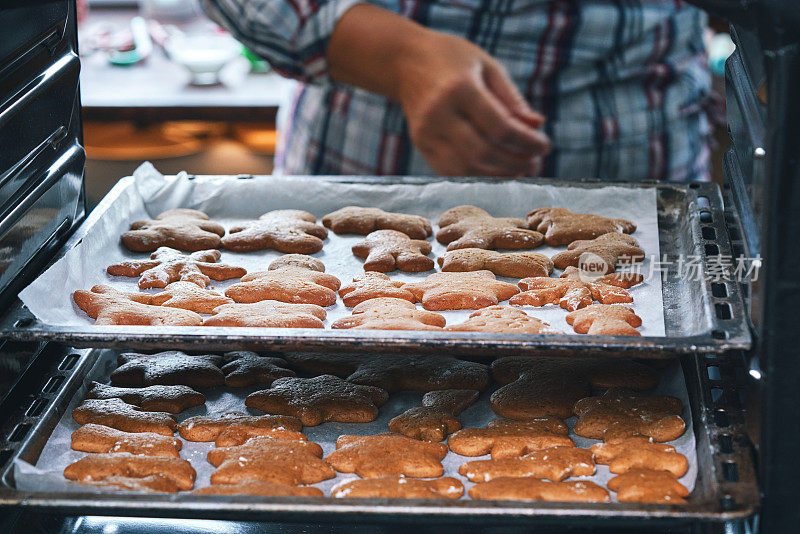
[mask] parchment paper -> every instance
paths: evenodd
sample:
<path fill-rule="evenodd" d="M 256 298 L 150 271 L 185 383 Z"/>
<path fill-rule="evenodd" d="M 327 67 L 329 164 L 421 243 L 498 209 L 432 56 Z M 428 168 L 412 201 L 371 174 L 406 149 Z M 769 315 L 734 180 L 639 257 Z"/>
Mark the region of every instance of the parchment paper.
<path fill-rule="evenodd" d="M 88 289 L 97 284 L 106 284 L 128 291 L 136 291 L 138 279 L 107 275 L 105 268 L 110 264 L 132 259 L 144 259 L 147 255 L 129 252 L 120 243 L 120 236 L 133 221 L 151 218 L 168 209 L 181 207 L 200 209 L 226 227 L 257 217 L 270 210 L 294 208 L 306 210 L 319 217 L 347 205 L 373 206 L 388 210 L 422 215 L 435 222 L 444 211 L 457 205 L 470 204 L 482 207 L 495 216 L 525 217 L 530 210 L 543 207 L 566 207 L 575 211 L 629 219 L 637 224 L 636 237 L 648 256 L 640 268 L 647 281 L 631 289 L 636 313 L 643 319 L 642 336 L 663 336 L 665 330 L 660 276 L 650 276 L 652 258 L 660 258 L 655 189 L 608 187 L 593 189 L 539 185 L 510 181 L 492 183 L 459 183 L 445 180 L 427 185 L 377 185 L 332 183 L 309 177 L 258 177 L 250 179 L 234 179 L 230 177 L 200 177 L 191 179 L 185 174 L 165 178 L 147 162 L 138 168 L 114 204 L 88 232 L 81 242 L 19 294 L 23 302 L 39 320 L 52 325 L 77 326 L 92 324 L 92 320 L 74 304 L 70 294 L 78 289 Z M 314 255 L 323 261 L 329 273 L 336 275 L 345 284 L 363 272 L 362 261 L 351 254 L 351 246 L 364 237 L 352 235 L 339 236 L 330 231 L 322 251 Z M 221 262 L 245 267 L 250 272 L 264 270 L 280 253 L 269 251 L 238 253 L 223 250 Z M 574 332 L 565 322 L 566 311 L 554 304 L 538 308 L 522 307 L 528 313 L 567 333 Z M 328 308 L 327 325 L 350 312 L 339 300 L 336 305 Z M 472 310 L 443 312 L 449 325 L 464 322 Z M 421 280 L 431 273 L 403 273 L 397 271 L 388 274 L 394 279 L 405 281 Z M 535 251 L 550 256 L 566 248 L 542 246 Z M 434 258 L 443 255 L 446 248 L 431 238 Z M 214 283 L 214 288 L 222 292 L 238 280 Z M 515 284 L 517 279 L 504 279 Z"/>
<path fill-rule="evenodd" d="M 80 426 L 72 420 L 72 412 L 86 396 L 88 389 L 84 386 L 77 393 L 48 440 L 35 466 L 18 459 L 15 465 L 15 481 L 18 489 L 34 491 L 121 491 L 113 489 L 69 483 L 63 478 L 63 468 L 88 454 L 70 449 L 70 434 Z M 326 456 L 335 450 L 336 439 L 343 434 L 369 435 L 388 432 L 388 421 L 406 410 L 421 404 L 422 392 L 401 392 L 390 395 L 389 401 L 381 407 L 379 417 L 371 423 L 327 423 L 314 427 L 303 427 L 308 439 L 321 445 Z M 688 488 L 693 489 L 697 474 L 696 447 L 688 396 L 680 364 L 676 361 L 663 370 L 660 385 L 652 394 L 676 396 L 683 401 L 687 431 L 677 440 L 669 443 L 689 459 L 689 472 L 679 480 Z M 179 422 L 191 416 L 220 414 L 232 411 L 248 412 L 259 416 L 262 412 L 245 408 L 244 399 L 248 394 L 263 387 L 254 386 L 249 388 L 232 388 L 224 387 L 203 391 L 207 397 L 206 405 L 189 409 L 178 415 Z M 189 460 L 198 473 L 195 488 L 207 486 L 214 469 L 206 460 L 206 455 L 214 444 L 183 441 L 182 458 Z M 477 402 L 458 416 L 464 428 L 483 426 L 498 417 L 491 411 L 488 400 L 492 390 L 482 392 Z M 88 374 L 86 379 L 108 384 L 110 374 L 116 367 L 117 351 L 104 350 L 94 367 Z M 465 462 L 490 457 L 465 457 L 449 452 L 443 463 L 445 469 L 444 476 L 452 476 L 462 481 L 467 489 L 473 485 L 458 473 L 458 467 Z M 591 477 L 575 477 L 568 480 L 587 479 L 604 486 L 611 477 L 607 466 L 598 465 L 596 474 Z M 359 477 L 352 474 L 339 474 L 336 478 L 316 484 L 327 496 L 334 485 Z M 576 436 L 572 430 L 575 422 L 574 416 L 566 421 L 570 429 L 570 436 L 578 447 L 586 448 L 599 441 Z"/>

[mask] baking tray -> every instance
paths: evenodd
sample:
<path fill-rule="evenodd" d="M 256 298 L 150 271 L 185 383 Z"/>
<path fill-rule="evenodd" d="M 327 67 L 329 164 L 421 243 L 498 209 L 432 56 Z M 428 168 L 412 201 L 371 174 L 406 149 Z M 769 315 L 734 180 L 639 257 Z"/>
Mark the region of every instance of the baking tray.
<path fill-rule="evenodd" d="M 485 333 L 295 329 L 170 327 L 123 326 L 98 328 L 91 326 L 53 326 L 39 321 L 20 303 L 16 303 L 0 320 L 0 335 L 17 340 L 49 340 L 79 347 L 104 347 L 131 350 L 179 349 L 184 350 L 265 350 L 409 352 L 422 353 L 443 352 L 468 355 L 493 355 L 547 352 L 553 355 L 567 355 L 577 350 L 613 355 L 635 352 L 641 357 L 665 357 L 673 354 L 699 351 L 716 352 L 750 348 L 751 340 L 739 287 L 733 280 L 711 280 L 677 276 L 677 257 L 699 257 L 705 266 L 709 256 L 731 256 L 731 248 L 724 222 L 722 198 L 718 187 L 712 184 L 627 184 L 587 181 L 577 182 L 532 179 L 521 182 L 590 189 L 608 186 L 655 189 L 657 197 L 660 255 L 672 263 L 662 285 L 666 336 L 591 336 L 567 334 L 546 334 L 530 335 Z M 93 225 L 100 223 L 131 178 L 119 182 L 91 214 L 63 249 L 61 255 L 76 245 Z M 336 176 L 313 179 L 352 184 L 429 184 L 436 178 L 394 177 L 348 177 Z M 473 178 L 447 179 L 460 183 L 492 183 L 490 179 Z M 226 179 L 254 179 L 250 175 Z"/>
<path fill-rule="evenodd" d="M 727 521 L 752 516 L 758 503 L 758 492 L 752 461 L 752 450 L 744 432 L 740 378 L 744 369 L 741 353 L 725 358 L 709 355 L 685 355 L 681 360 L 688 391 L 696 441 L 698 475 L 687 505 L 663 505 L 620 503 L 575 503 L 450 500 L 336 499 L 281 497 L 171 495 L 86 491 L 29 492 L 15 489 L 13 464 L 16 458 L 35 464 L 47 440 L 100 354 L 96 349 L 75 350 L 51 345 L 18 388 L 23 397 L 14 404 L 0 430 L 0 506 L 17 507 L 50 513 L 90 515 L 111 515 L 306 522 L 381 522 L 420 521 L 442 523 L 469 521 L 483 524 L 573 520 L 609 524 L 642 521 L 674 525 L 694 520 Z"/>

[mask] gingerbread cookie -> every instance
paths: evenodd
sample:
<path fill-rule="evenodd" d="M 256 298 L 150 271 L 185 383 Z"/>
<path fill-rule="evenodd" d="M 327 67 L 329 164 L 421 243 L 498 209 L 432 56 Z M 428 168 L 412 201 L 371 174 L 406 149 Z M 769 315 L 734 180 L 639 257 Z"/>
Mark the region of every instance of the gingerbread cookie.
<path fill-rule="evenodd" d="M 487 482 L 477 484 L 468 490 L 471 499 L 482 500 L 537 501 L 587 502 L 610 502 L 609 492 L 591 481 L 569 481 L 555 482 L 527 477 L 520 478 L 502 477 Z"/>
<path fill-rule="evenodd" d="M 344 377 L 351 383 L 378 387 L 390 393 L 404 390 L 421 391 L 427 392 L 437 390 L 462 389 L 485 390 L 490 383 L 486 365 L 462 360 L 447 356 L 384 354 L 379 356 L 355 354 L 325 354 L 289 353 L 284 356 L 293 368 L 311 374 L 324 373 Z"/>
<path fill-rule="evenodd" d="M 477 311 L 471 314 L 468 320 L 463 323 L 447 326 L 444 330 L 453 331 L 486 332 L 528 334 L 563 333 L 558 329 L 534 317 L 528 315 L 522 310 L 506 306 L 492 306 Z M 517 294 L 510 302 L 517 298 Z"/>
<path fill-rule="evenodd" d="M 332 329 L 348 329 L 399 330 L 441 330 L 446 323 L 446 319 L 441 315 L 428 311 L 417 309 L 414 304 L 406 300 L 395 298 L 376 298 L 358 304 L 353 308 L 351 316 L 340 318 L 331 324 Z"/>
<path fill-rule="evenodd" d="M 425 309 L 435 311 L 465 309 L 479 309 L 495 305 L 520 292 L 513 284 L 497 280 L 494 274 L 488 270 L 469 272 L 447 272 L 431 274 L 424 281 L 404 284 L 402 287 L 412 293 Z"/>
<path fill-rule="evenodd" d="M 675 448 L 669 445 L 658 443 L 653 443 L 650 438 L 642 436 L 634 436 L 611 442 L 593 444 L 590 449 L 593 453 L 597 464 L 609 465 L 610 473 L 622 474 L 636 468 L 650 469 L 667 471 L 678 479 L 688 471 L 688 461 L 684 455 L 677 452 Z"/>
<path fill-rule="evenodd" d="M 575 266 L 587 272 L 598 274 L 608 274 L 614 272 L 618 263 L 629 263 L 640 262 L 645 259 L 645 253 L 635 238 L 627 234 L 615 233 L 608 233 L 591 240 L 580 240 L 572 242 L 565 251 L 560 252 L 551 257 L 556 268 L 565 269 L 569 266 Z"/>
<path fill-rule="evenodd" d="M 304 426 L 315 426 L 327 421 L 348 422 L 371 422 L 378 416 L 378 407 L 388 400 L 387 392 L 376 387 L 353 384 L 331 375 L 322 375 L 314 378 L 281 378 L 275 381 L 270 389 L 254 392 L 245 399 L 245 406 L 269 413 L 295 416 L 300 419 Z"/>
<path fill-rule="evenodd" d="M 73 418 L 79 425 L 96 424 L 127 432 L 135 433 L 148 432 L 168 436 L 172 436 L 177 427 L 177 422 L 173 415 L 163 412 L 149 412 L 129 404 L 117 398 L 109 399 L 85 399 L 73 412 Z"/>
<path fill-rule="evenodd" d="M 113 384 L 134 387 L 157 385 L 181 385 L 197 388 L 209 388 L 224 385 L 224 376 L 218 365 L 222 362 L 222 357 L 218 355 L 191 355 L 178 351 L 166 351 L 150 355 L 135 353 L 123 353 L 118 355 L 118 368 L 109 375 Z"/>
<path fill-rule="evenodd" d="M 496 381 L 502 386 L 493 393 L 490 399 L 492 410 L 502 417 L 518 420 L 526 420 L 547 417 L 567 418 L 572 415 L 575 402 L 591 393 L 591 388 L 627 387 L 642 390 L 652 389 L 658 385 L 659 375 L 647 365 L 624 359 L 599 359 L 508 357 L 493 361 L 492 371 Z"/>
<path fill-rule="evenodd" d="M 445 477 L 429 480 L 418 479 L 401 476 L 385 476 L 385 477 L 362 479 L 355 479 L 341 483 L 331 489 L 331 497 L 338 498 L 392 498 L 457 499 L 464 495 L 464 486 L 460 481 L 452 477 Z"/>
<path fill-rule="evenodd" d="M 635 328 L 642 326 L 642 319 L 629 307 L 621 305 L 593 304 L 569 313 L 566 317 L 566 322 L 572 326 L 576 333 L 592 335 L 617 335 L 638 336 L 642 335 Z"/>
<path fill-rule="evenodd" d="M 245 387 L 255 384 L 271 385 L 276 378 L 296 376 L 294 372 L 285 368 L 287 361 L 281 358 L 269 356 L 261 356 L 251 351 L 236 351 L 223 354 L 224 365 L 220 368 L 225 374 L 225 384 L 230 387 Z"/>
<path fill-rule="evenodd" d="M 109 487 L 138 492 L 149 493 L 157 492 L 162 493 L 176 493 L 181 490 L 172 478 L 159 474 L 154 474 L 139 478 L 123 476 L 112 476 L 97 480 L 84 481 L 78 482 L 79 484 L 105 487 Z"/>
<path fill-rule="evenodd" d="M 523 278 L 518 284 L 523 291 L 511 298 L 509 302 L 511 305 L 540 307 L 549 304 L 554 304 L 571 311 L 588 306 L 593 302 L 591 290 L 582 282 L 577 280 L 559 279 L 545 277 Z"/>
<path fill-rule="evenodd" d="M 592 214 L 576 213 L 564 208 L 542 208 L 530 212 L 527 217 L 528 226 L 544 234 L 547 244 L 551 246 L 567 245 L 578 240 L 589 240 L 608 233 L 619 233 L 630 234 L 636 231 L 636 225 L 629 220 L 614 218 L 608 218 Z"/>
<path fill-rule="evenodd" d="M 353 307 L 365 301 L 376 298 L 391 298 L 402 299 L 413 303 L 417 300 L 410 291 L 402 288 L 404 282 L 398 281 L 392 281 L 388 276 L 383 273 L 372 271 L 367 271 L 362 275 L 355 278 L 352 283 L 339 289 L 339 293 L 345 306 Z"/>
<path fill-rule="evenodd" d="M 439 477 L 444 473 L 441 462 L 448 452 L 445 444 L 419 441 L 399 434 L 387 433 L 385 434 L 365 436 L 343 435 L 337 439 L 336 450 L 326 457 L 325 461 L 337 471 L 343 473 L 354 473 L 363 478 L 375 478 L 387 476 L 403 476 L 424 478 Z"/>
<path fill-rule="evenodd" d="M 534 451 L 556 447 L 574 447 L 573 441 L 567 437 L 568 429 L 566 425 L 557 419 L 549 418 L 543 418 L 527 421 L 497 420 L 491 422 L 484 428 L 470 428 L 461 430 L 452 435 L 448 440 L 449 449 L 459 455 L 472 457 L 490 454 L 493 459 L 516 458 L 530 453 Z"/>
<path fill-rule="evenodd" d="M 91 454 L 67 466 L 64 471 L 64 477 L 70 480 L 85 481 L 94 481 L 114 477 L 144 478 L 156 475 L 164 476 L 176 485 L 179 490 L 183 491 L 192 489 L 196 475 L 195 471 L 187 460 L 177 458 L 153 456 L 134 455 L 129 453 L 119 452 L 111 453 Z"/>
<path fill-rule="evenodd" d="M 187 386 L 177 385 L 158 385 L 136 388 L 118 387 L 92 382 L 86 398 L 91 399 L 105 399 L 118 398 L 129 404 L 135 405 L 147 411 L 166 412 L 177 414 L 189 408 L 206 403 L 206 397 L 202 394 Z"/>
<path fill-rule="evenodd" d="M 355 256 L 366 260 L 363 265 L 365 271 L 391 272 L 398 269 L 407 272 L 423 272 L 433 269 L 435 265 L 433 260 L 427 256 L 432 250 L 431 245 L 427 241 L 412 239 L 402 232 L 391 230 L 378 230 L 371 233 L 362 241 L 352 246 L 352 251 Z"/>
<path fill-rule="evenodd" d="M 617 493 L 616 497 L 619 502 L 637 502 L 671 504 L 685 504 L 689 493 L 688 489 L 679 483 L 669 472 L 646 469 L 632 469 L 626 473 L 610 479 L 607 484 L 609 489 Z"/>
<path fill-rule="evenodd" d="M 125 452 L 137 455 L 172 457 L 179 458 L 182 446 L 181 440 L 173 437 L 149 432 L 133 433 L 121 431 L 110 427 L 90 423 L 82 426 L 71 434 L 71 449 L 78 451 L 97 453 L 114 453 Z"/>
<path fill-rule="evenodd" d="M 225 447 L 241 445 L 254 436 L 267 436 L 283 440 L 306 441 L 306 436 L 300 432 L 302 425 L 299 419 L 290 416 L 278 415 L 253 416 L 240 412 L 229 412 L 221 415 L 207 416 L 197 416 L 186 419 L 178 427 L 179 434 L 186 440 L 196 442 L 215 442 L 216 447 Z"/>
<path fill-rule="evenodd" d="M 188 254 L 183 254 L 178 250 L 167 247 L 161 247 L 152 253 L 149 260 L 132 260 L 111 265 L 106 269 L 110 275 L 130 277 L 139 277 L 138 285 L 140 289 L 153 288 L 163 288 L 171 283 L 180 281 L 192 283 L 202 288 L 207 287 L 211 279 L 221 281 L 240 277 L 248 272 L 244 268 L 218 263 L 221 253 L 217 250 L 202 250 Z"/>
<path fill-rule="evenodd" d="M 90 291 L 78 290 L 73 293 L 73 298 L 76 304 L 92 318 L 96 319 L 95 326 L 120 325 L 179 326 L 201 326 L 204 319 L 198 314 L 189 310 L 151 305 L 152 295 L 144 293 L 125 293 L 105 285 L 94 285 Z"/>
<path fill-rule="evenodd" d="M 272 262 L 267 271 L 260 271 L 243 276 L 241 282 L 232 285 L 224 293 L 238 303 L 251 303 L 268 300 L 272 300 L 296 304 L 313 304 L 321 306 L 330 306 L 336 303 L 336 292 L 341 284 L 338 278 L 324 272 L 325 268 L 320 261 L 307 256 L 296 254 L 289 257 L 282 257 Z"/>
<path fill-rule="evenodd" d="M 603 396 L 582 398 L 574 404 L 574 412 L 578 417 L 574 430 L 577 435 L 595 439 L 601 439 L 608 442 L 638 435 L 650 437 L 655 441 L 662 442 L 671 441 L 681 436 L 685 429 L 685 423 L 681 416 L 683 404 L 679 398 L 664 396 L 644 397 L 622 388 L 611 388 Z"/>
<path fill-rule="evenodd" d="M 202 288 L 191 282 L 174 282 L 166 286 L 163 292 L 152 295 L 152 304 L 162 306 L 184 309 L 199 313 L 212 313 L 214 309 L 222 305 L 233 303 L 233 300 L 215 291 Z"/>
<path fill-rule="evenodd" d="M 324 495 L 320 489 L 310 486 L 300 486 L 280 484 L 259 480 L 246 480 L 246 481 L 234 484 L 218 484 L 204 487 L 193 491 L 192 494 L 199 495 L 248 495 L 271 496 L 323 497 Z"/>
<path fill-rule="evenodd" d="M 324 328 L 323 322 L 327 315 L 323 307 L 312 304 L 293 304 L 270 300 L 246 304 L 237 303 L 224 305 L 214 309 L 214 315 L 206 319 L 202 325 L 206 326 L 247 327 L 290 328 Z"/>
<path fill-rule="evenodd" d="M 616 272 L 599 276 L 594 273 L 590 273 L 573 266 L 568 266 L 559 277 L 561 278 L 579 280 L 590 285 L 595 284 L 609 285 L 624 289 L 629 289 L 638 284 L 643 282 L 644 278 L 643 274 L 632 272 Z M 595 300 L 601 300 L 596 297 Z"/>
<path fill-rule="evenodd" d="M 572 447 L 553 447 L 535 451 L 521 457 L 512 457 L 499 459 L 469 461 L 459 467 L 459 473 L 473 482 L 485 482 L 502 477 L 523 477 L 544 478 L 556 482 L 575 476 L 592 476 L 595 472 L 595 463 L 591 451 Z"/>
<path fill-rule="evenodd" d="M 271 211 L 254 220 L 230 228 L 228 234 L 222 240 L 222 246 L 227 249 L 239 252 L 247 252 L 259 250 L 272 249 L 285 253 L 312 254 L 320 251 L 323 247 L 323 241 L 327 236 L 327 230 L 322 226 L 316 224 L 316 218 L 310 213 L 300 210 L 287 209 Z"/>
<path fill-rule="evenodd" d="M 498 276 L 518 278 L 541 276 L 549 276 L 553 270 L 553 262 L 545 255 L 535 252 L 518 252 L 504 253 L 477 248 L 464 248 L 446 252 L 444 256 L 438 257 L 438 263 L 443 272 L 467 272 L 483 270 L 488 270 Z"/>
<path fill-rule="evenodd" d="M 337 234 L 343 234 L 352 233 L 366 235 L 377 230 L 392 230 L 399 231 L 414 239 L 424 239 L 432 234 L 431 224 L 426 218 L 416 215 L 388 212 L 378 208 L 372 208 L 352 206 L 348 206 L 323 216 L 322 221 L 323 225 L 332 230 Z"/>
<path fill-rule="evenodd" d="M 200 211 L 191 209 L 173 209 L 161 213 L 154 219 L 137 221 L 131 224 L 130 230 L 124 233 L 121 238 L 122 244 L 131 251 L 138 252 L 149 252 L 154 251 L 161 247 L 167 247 L 192 252 L 218 248 L 225 231 L 222 226 L 210 220 L 206 214 Z"/>
<path fill-rule="evenodd" d="M 469 248 L 490 249 L 508 249 L 523 250 L 536 248 L 544 242 L 544 237 L 541 233 L 528 229 L 525 221 L 514 218 L 495 218 L 483 209 L 473 206 L 460 206 L 449 209 L 441 215 L 438 222 L 440 229 L 435 238 L 450 250 Z"/>
<path fill-rule="evenodd" d="M 322 460 L 323 450 L 318 444 L 306 441 L 283 440 L 265 436 L 252 437 L 242 445 L 212 449 L 207 456 L 208 461 L 218 469 L 211 475 L 211 484 L 236 484 L 251 480 L 260 480 L 277 484 L 294 485 L 312 484 L 335 477 L 335 473 L 329 465 Z"/>
<path fill-rule="evenodd" d="M 412 408 L 397 416 L 389 422 L 389 431 L 419 440 L 435 442 L 442 441 L 446 436 L 461 429 L 461 425 L 457 417 L 460 413 L 477 400 L 480 393 L 476 390 L 440 390 L 426 393 L 422 400 L 422 406 Z"/>

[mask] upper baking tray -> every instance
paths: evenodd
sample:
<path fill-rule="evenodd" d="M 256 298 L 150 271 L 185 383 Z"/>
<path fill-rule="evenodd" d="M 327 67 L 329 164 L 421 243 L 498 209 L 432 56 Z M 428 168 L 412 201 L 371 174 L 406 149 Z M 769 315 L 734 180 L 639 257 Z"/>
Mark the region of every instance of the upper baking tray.
<path fill-rule="evenodd" d="M 700 258 L 704 266 L 710 256 L 730 257 L 732 253 L 725 224 L 722 199 L 718 187 L 712 184 L 628 184 L 584 181 L 574 182 L 528 178 L 520 181 L 559 187 L 598 188 L 607 186 L 654 189 L 656 193 L 660 255 L 670 270 L 661 282 L 666 336 L 594 336 L 563 334 L 530 335 L 486 333 L 291 329 L 122 326 L 97 328 L 92 326 L 54 326 L 37 320 L 19 301 L 0 320 L 0 335 L 17 340 L 52 340 L 79 347 L 105 347 L 126 349 L 239 350 L 369 351 L 444 352 L 471 355 L 493 355 L 531 353 L 568 354 L 575 350 L 612 354 L 636 352 L 640 357 L 660 357 L 672 354 L 700 351 L 716 352 L 750 348 L 751 338 L 746 322 L 743 303 L 737 283 L 724 277 L 713 281 L 704 277 L 677 275 L 678 258 Z M 130 177 L 120 181 L 95 209 L 62 250 L 59 257 L 78 244 L 92 227 L 113 211 L 122 191 L 131 185 Z M 437 178 L 336 176 L 313 179 L 346 184 L 422 185 L 434 182 Z M 477 178 L 448 178 L 448 182 L 488 184 L 497 180 Z M 298 204 L 292 208 L 302 208 L 303 191 L 297 191 Z M 222 179 L 253 179 L 249 175 Z"/>

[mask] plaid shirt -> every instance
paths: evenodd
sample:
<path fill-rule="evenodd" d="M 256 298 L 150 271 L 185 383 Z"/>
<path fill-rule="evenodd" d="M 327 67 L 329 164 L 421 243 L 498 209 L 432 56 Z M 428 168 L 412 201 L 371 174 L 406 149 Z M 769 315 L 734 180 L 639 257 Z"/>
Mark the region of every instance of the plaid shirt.
<path fill-rule="evenodd" d="M 461 36 L 480 46 L 504 65 L 529 103 L 548 118 L 544 129 L 554 145 L 541 174 L 569 178 L 597 177 L 608 180 L 708 180 L 708 139 L 710 128 L 703 106 L 710 92 L 710 80 L 702 39 L 705 14 L 679 0 L 369 0 L 373 4 L 407 17 L 429 28 Z M 325 50 L 335 24 L 345 11 L 362 0 L 204 0 L 205 9 L 212 17 L 282 74 L 301 80 L 276 163 L 277 170 L 290 174 L 428 175 L 434 173 L 411 143 L 400 105 L 374 94 L 330 81 L 327 73 Z"/>

